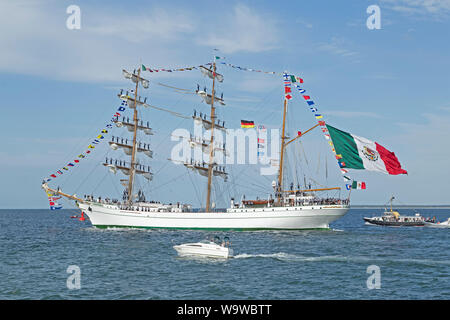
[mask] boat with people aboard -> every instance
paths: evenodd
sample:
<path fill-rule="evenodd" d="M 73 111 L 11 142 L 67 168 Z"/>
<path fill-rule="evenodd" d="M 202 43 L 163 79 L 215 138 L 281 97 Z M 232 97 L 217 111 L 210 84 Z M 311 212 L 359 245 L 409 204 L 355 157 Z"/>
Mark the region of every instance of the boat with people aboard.
<path fill-rule="evenodd" d="M 217 235 L 213 238 L 208 240 L 203 240 L 199 242 L 182 244 L 173 246 L 173 248 L 177 251 L 178 255 L 183 257 L 190 256 L 196 256 L 214 258 L 225 258 L 225 259 L 233 257 L 234 252 L 230 245 L 232 245 L 229 237 L 224 237 L 222 241 Z"/>
<path fill-rule="evenodd" d="M 440 222 L 435 220 L 437 219 L 433 218 L 425 221 L 425 225 L 426 227 L 441 228 L 450 228 L 450 218 L 447 219 L 447 220 Z"/>
<path fill-rule="evenodd" d="M 248 200 L 236 201 L 232 196 L 230 208 L 217 209 L 213 200 L 213 184 L 218 183 L 217 178 L 227 182 L 228 176 L 224 166 L 217 163 L 216 154 L 226 154 L 225 143 L 216 141 L 218 132 L 226 130 L 224 121 L 217 119 L 216 105 L 225 106 L 223 95 L 216 96 L 217 82 L 223 81 L 223 76 L 216 71 L 216 60 L 202 67 L 202 71 L 212 80 L 212 91 L 200 90 L 198 84 L 195 92 L 210 108 L 210 114 L 194 112 L 192 119 L 203 128 L 211 131 L 209 139 L 191 136 L 187 138 L 189 147 L 198 147 L 209 155 L 206 161 L 167 159 L 177 165 L 182 163 L 188 171 L 194 171 L 207 178 L 205 207 L 195 210 L 191 204 L 179 202 L 175 200 L 167 204 L 159 201 L 147 201 L 141 189 L 136 195 L 135 181 L 140 176 L 151 182 L 153 175 L 150 166 L 143 163 L 139 155 L 152 159 L 153 155 L 150 144 L 139 139 L 154 133 L 148 122 L 141 120 L 140 112 L 145 108 L 154 108 L 179 116 L 176 112 L 148 104 L 146 99 L 138 95 L 141 86 L 148 88 L 149 80 L 143 78 L 140 71 L 147 70 L 143 65 L 132 72 L 123 70 L 124 77 L 131 80 L 136 85 L 133 92 L 123 90 L 117 95 L 122 102 L 120 110 L 113 118 L 112 123 L 101 133 L 107 133 L 115 127 L 132 133 L 132 137 L 124 139 L 115 134 L 109 144 L 113 151 L 122 150 L 130 159 L 126 160 L 107 157 L 102 165 L 112 173 L 123 173 L 129 178 L 120 180 L 124 187 L 122 200 L 98 197 L 91 194 L 83 198 L 64 192 L 59 188 L 53 188 L 48 185 L 50 179 L 44 180 L 42 186 L 48 195 L 58 195 L 74 201 L 77 207 L 86 213 L 93 225 L 100 228 L 123 227 L 181 229 L 237 230 L 296 229 L 329 229 L 329 224 L 345 215 L 349 209 L 349 194 L 341 197 L 341 187 L 330 187 L 314 184 L 300 183 L 298 179 L 286 174 L 286 149 L 294 147 L 306 133 L 320 126 L 318 124 L 290 139 L 287 128 L 287 107 L 289 99 L 285 97 L 282 109 L 282 131 L 279 163 L 271 167 L 278 167 L 278 178 L 273 181 L 267 200 Z M 286 187 L 287 179 L 296 181 L 297 189 Z M 127 118 L 122 114 L 128 106 L 134 115 Z M 283 76 L 286 82 L 293 77 L 285 73 Z"/>
<path fill-rule="evenodd" d="M 396 198 L 393 196 L 389 199 L 390 205 L 390 210 L 385 209 L 385 210 L 382 216 L 370 217 L 363 217 L 364 220 L 367 224 L 383 226 L 414 226 L 421 227 L 425 225 L 426 219 L 419 213 L 417 213 L 413 216 L 406 216 L 400 215 L 399 211 L 394 211 L 392 207 L 392 201 Z"/>

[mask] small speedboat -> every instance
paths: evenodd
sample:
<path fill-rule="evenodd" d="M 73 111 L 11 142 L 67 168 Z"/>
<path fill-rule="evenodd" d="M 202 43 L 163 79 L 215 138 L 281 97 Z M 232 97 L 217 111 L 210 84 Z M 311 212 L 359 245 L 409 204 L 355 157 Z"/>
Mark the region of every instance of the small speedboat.
<path fill-rule="evenodd" d="M 441 222 L 433 222 L 425 221 L 425 225 L 426 227 L 443 228 L 450 228 L 450 217 L 448 220 Z"/>
<path fill-rule="evenodd" d="M 199 242 L 182 244 L 173 246 L 173 247 L 177 252 L 179 256 L 196 256 L 216 258 L 223 258 L 227 259 L 233 256 L 233 250 L 231 247 L 231 243 L 226 236 L 221 243 L 219 238 L 217 237 L 213 240 L 204 240 Z"/>

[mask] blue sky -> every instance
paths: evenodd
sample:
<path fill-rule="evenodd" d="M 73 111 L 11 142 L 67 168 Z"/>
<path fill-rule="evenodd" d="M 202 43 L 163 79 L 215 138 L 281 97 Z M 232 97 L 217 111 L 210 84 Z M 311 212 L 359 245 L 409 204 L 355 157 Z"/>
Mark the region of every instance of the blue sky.
<path fill-rule="evenodd" d="M 450 29 L 450 1 L 390 0 L 370 1 L 285 1 L 281 3 L 256 1 L 173 1 L 169 3 L 153 1 L 109 1 L 107 5 L 90 1 L 0 1 L 2 16 L 0 23 L 0 73 L 3 119 L 0 158 L 2 180 L 0 208 L 46 208 L 47 200 L 40 186 L 42 180 L 78 155 L 110 118 L 119 104 L 116 95 L 119 89 L 131 87 L 121 75 L 122 68 L 132 69 L 142 63 L 149 67 L 171 68 L 203 64 L 211 61 L 213 48 L 218 48 L 229 63 L 246 67 L 280 72 L 287 70 L 303 77 L 307 91 L 318 105 L 327 122 L 346 131 L 376 141 L 395 153 L 409 174 L 405 176 L 391 176 L 363 171 L 353 173 L 354 179 L 366 181 L 368 190 L 352 192 L 353 204 L 382 204 L 394 193 L 404 204 L 450 204 L 447 185 L 450 175 L 448 165 L 450 154 L 450 69 L 448 33 Z M 272 128 L 280 127 L 283 88 L 281 80 L 275 76 L 239 71 L 222 66 L 218 69 L 226 78 L 219 88 L 227 98 L 227 107 L 219 110 L 219 116 L 232 128 L 237 128 L 241 119 L 253 120 Z M 155 182 L 141 184 L 152 199 L 190 202 L 197 207 L 203 202 L 205 187 L 202 179 L 166 161 L 175 142 L 170 141 L 171 132 L 177 128 L 191 129 L 193 124 L 154 110 L 142 115 L 151 122 L 157 134 L 150 139 L 156 154 L 151 164 L 155 173 Z M 90 159 L 51 185 L 79 195 L 90 193 L 120 197 L 119 177 L 109 174 L 99 165 L 108 151 L 106 143 L 104 149 L 98 148 Z M 248 197 L 257 196 L 256 191 L 269 192 L 272 177 L 258 177 L 258 167 L 241 168 L 237 166 L 231 169 L 236 180 L 231 187 L 221 186 L 215 192 L 219 204 L 226 205 L 230 197 L 245 192 Z M 180 94 L 153 84 L 145 93 L 151 103 L 190 115 L 193 109 L 207 111 L 198 96 Z M 146 74 L 151 81 L 194 90 L 197 83 L 210 87 L 210 83 L 197 71 L 153 75 Z M 290 126 L 292 132 L 314 125 L 313 117 L 296 94 Z M 319 133 L 304 145 L 328 158 L 330 183 L 343 185 L 331 154 L 325 155 L 327 148 Z M 66 29 L 67 8 L 72 3 L 81 8 L 81 30 Z M 374 3 L 381 8 L 381 30 L 368 30 L 366 8 Z M 311 156 L 310 164 L 318 160 Z"/>

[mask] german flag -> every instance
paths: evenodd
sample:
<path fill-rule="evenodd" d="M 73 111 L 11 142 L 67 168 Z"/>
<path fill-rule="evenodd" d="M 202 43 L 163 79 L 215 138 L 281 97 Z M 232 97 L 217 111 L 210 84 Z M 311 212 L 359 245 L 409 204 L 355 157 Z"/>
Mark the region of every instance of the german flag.
<path fill-rule="evenodd" d="M 254 122 L 254 121 L 241 120 L 241 128 L 253 128 L 255 127 Z"/>

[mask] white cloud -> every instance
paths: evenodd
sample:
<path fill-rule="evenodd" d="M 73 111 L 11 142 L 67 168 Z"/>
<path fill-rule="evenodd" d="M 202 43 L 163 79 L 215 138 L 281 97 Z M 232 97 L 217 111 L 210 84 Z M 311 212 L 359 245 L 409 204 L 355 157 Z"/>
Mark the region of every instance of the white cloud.
<path fill-rule="evenodd" d="M 136 66 L 142 63 L 156 62 L 160 65 L 170 66 L 184 63 L 186 58 L 185 51 L 181 50 L 185 43 L 181 42 L 189 33 L 193 37 L 197 27 L 194 18 L 187 12 L 171 8 L 152 8 L 148 14 L 137 16 L 130 12 L 119 11 L 107 12 L 101 6 L 97 8 L 86 4 L 81 6 L 81 30 L 70 30 L 66 28 L 66 20 L 69 16 L 62 5 L 57 1 L 43 2 L 27 1 L 23 2 L 0 2 L 0 12 L 9 12 L 0 19 L 0 30 L 9 30 L 0 33 L 0 40 L 3 48 L 0 52 L 0 72 L 6 72 L 41 76 L 61 80 L 96 82 L 116 81 L 121 78 L 121 68 Z"/>
<path fill-rule="evenodd" d="M 440 17 L 445 16 L 450 12 L 450 0 L 382 0 L 386 5 L 387 8 L 397 12 L 401 12 L 407 14 L 414 15 L 418 14 L 423 15 L 432 15 L 436 17 Z"/>
<path fill-rule="evenodd" d="M 211 46 L 220 49 L 223 53 L 246 52 L 260 52 L 270 50 L 275 48 L 278 42 L 279 35 L 277 30 L 276 23 L 272 18 L 263 16 L 258 14 L 245 5 L 240 4 L 235 6 L 232 14 L 225 15 L 223 18 L 216 22 L 221 27 L 215 28 L 207 35 L 198 39 L 199 44 Z"/>
<path fill-rule="evenodd" d="M 0 2 L 0 12 L 9 12 L 0 19 L 0 30 L 11 30 L 11 32 L 0 32 L 0 40 L 3 48 L 0 52 L 0 72 L 6 72 L 40 76 L 54 79 L 87 82 L 117 82 L 121 77 L 121 68 L 135 68 L 141 63 L 155 67 L 179 67 L 206 62 L 196 60 L 195 51 L 204 52 L 204 45 L 221 49 L 224 53 L 243 52 L 258 52 L 273 49 L 277 42 L 276 22 L 271 19 L 258 14 L 244 5 L 236 5 L 230 15 L 224 15 L 213 21 L 208 21 L 209 15 L 200 15 L 190 8 L 180 8 L 176 6 L 152 7 L 141 8 L 141 13 L 137 14 L 117 8 L 81 4 L 81 30 L 70 30 L 66 28 L 66 19 L 70 16 L 66 12 L 66 7 L 58 1 L 49 0 L 44 2 L 34 1 Z M 200 30 L 207 35 L 199 38 Z M 157 77 L 165 77 L 167 74 L 158 74 Z"/>
<path fill-rule="evenodd" d="M 88 31 L 101 36 L 109 36 L 121 38 L 127 42 L 141 43 L 143 41 L 150 41 L 158 39 L 170 40 L 174 40 L 181 36 L 194 32 L 196 28 L 193 17 L 188 12 L 184 11 L 171 9 L 170 11 L 160 8 L 153 8 L 144 15 L 127 15 L 114 13 L 103 16 L 95 17 L 95 21 L 96 25 L 91 27 L 87 27 Z"/>
<path fill-rule="evenodd" d="M 312 29 L 313 27 L 312 23 L 311 23 L 307 21 L 303 18 L 297 18 L 295 21 L 295 23 L 299 24 L 309 29 Z"/>
<path fill-rule="evenodd" d="M 341 38 L 333 37 L 332 37 L 330 41 L 326 43 L 321 43 L 317 44 L 317 49 L 321 51 L 327 52 L 344 57 L 348 57 L 358 55 L 358 52 L 355 51 L 349 48 L 350 44 L 345 40 Z"/>

